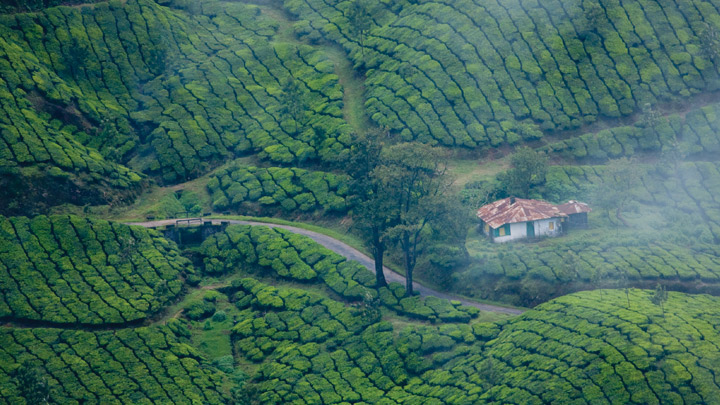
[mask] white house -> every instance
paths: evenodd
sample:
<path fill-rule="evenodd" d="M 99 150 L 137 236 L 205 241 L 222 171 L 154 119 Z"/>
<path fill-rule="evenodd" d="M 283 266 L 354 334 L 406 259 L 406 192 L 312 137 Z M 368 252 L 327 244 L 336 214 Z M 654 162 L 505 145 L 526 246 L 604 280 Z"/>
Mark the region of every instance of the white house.
<path fill-rule="evenodd" d="M 586 204 L 573 201 L 557 206 L 544 201 L 525 199 L 510 197 L 484 206 L 479 209 L 476 215 L 481 219 L 483 232 L 495 242 L 499 243 L 514 240 L 544 236 L 556 236 L 562 233 L 564 223 L 580 226 L 587 225 L 587 213 L 591 210 Z"/>

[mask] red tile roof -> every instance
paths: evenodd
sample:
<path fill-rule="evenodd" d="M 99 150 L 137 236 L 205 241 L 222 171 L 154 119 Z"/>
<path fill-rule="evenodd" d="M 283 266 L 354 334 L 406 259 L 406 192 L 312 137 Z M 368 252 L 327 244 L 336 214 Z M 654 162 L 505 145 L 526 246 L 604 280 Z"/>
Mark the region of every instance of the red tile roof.
<path fill-rule="evenodd" d="M 573 200 L 571 200 L 566 203 L 557 206 L 558 209 L 563 213 L 567 215 L 582 213 L 586 213 L 591 211 L 591 208 L 587 204 Z"/>
<path fill-rule="evenodd" d="M 532 221 L 560 217 L 566 217 L 567 215 L 559 210 L 557 206 L 544 201 L 515 198 L 511 205 L 511 198 L 506 198 L 481 207 L 477 212 L 477 216 L 493 228 L 497 228 L 505 224 Z"/>

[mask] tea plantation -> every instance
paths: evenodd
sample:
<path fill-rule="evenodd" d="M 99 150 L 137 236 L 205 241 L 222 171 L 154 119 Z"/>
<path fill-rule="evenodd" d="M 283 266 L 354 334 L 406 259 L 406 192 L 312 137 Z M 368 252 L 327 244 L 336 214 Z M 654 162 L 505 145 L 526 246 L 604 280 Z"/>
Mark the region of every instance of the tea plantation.
<path fill-rule="evenodd" d="M 207 368 L 199 353 L 186 344 L 180 342 L 168 327 L 148 327 L 115 331 L 93 332 L 39 328 L 29 329 L 16 329 L 4 328 L 0 333 L 0 402 L 7 404 L 25 403 L 25 399 L 20 394 L 25 387 L 19 387 L 10 376 L 12 370 L 19 364 L 30 364 L 40 369 L 39 374 L 46 378 L 50 388 L 50 400 L 55 403 L 223 403 L 229 399 L 219 389 L 225 377 L 217 371 Z"/>
<path fill-rule="evenodd" d="M 20 217 L 0 218 L 0 281 L 1 287 L 0 319 L 17 319 L 48 322 L 54 324 L 120 324 L 142 320 L 157 312 L 180 294 L 183 282 L 181 277 L 185 274 L 192 274 L 193 270 L 175 246 L 156 232 L 105 221 L 69 216 L 40 216 L 32 218 Z"/>
<path fill-rule="evenodd" d="M 202 2 L 191 13 L 161 6 L 148 0 L 134 0 L 127 2 L 101 2 L 91 7 L 52 7 L 37 13 L 0 14 L 0 98 L 3 112 L 0 124 L 0 165 L 5 173 L 21 178 L 51 176 L 52 181 L 68 180 L 85 188 L 133 189 L 141 186 L 141 171 L 167 183 L 199 176 L 222 160 L 250 152 L 280 163 L 295 163 L 310 159 L 332 160 L 339 158 L 349 143 L 348 129 L 342 118 L 342 93 L 331 62 L 321 51 L 303 44 L 273 40 L 279 29 L 277 22 L 260 13 L 258 7 L 237 3 Z M 288 113 L 283 106 L 291 99 L 298 104 L 297 113 Z"/>
<path fill-rule="evenodd" d="M 654 165 L 638 164 L 633 168 L 637 173 L 637 181 L 627 193 L 631 195 L 632 203 L 627 214 L 633 224 L 632 228 L 600 226 L 609 214 L 599 208 L 590 220 L 595 224 L 588 230 L 572 230 L 564 237 L 531 244 L 496 246 L 475 233 L 468 243 L 472 259 L 471 266 L 455 275 L 453 287 L 467 294 L 496 299 L 510 299 L 514 302 L 534 305 L 572 290 L 598 285 L 615 288 L 629 285 L 649 288 L 659 280 L 679 291 L 718 293 L 720 286 L 720 263 L 717 243 L 720 232 L 720 202 L 714 197 L 720 190 L 720 173 L 716 162 L 683 162 L 661 161 Z M 585 201 L 593 196 L 593 188 L 614 176 L 607 166 L 551 166 L 546 181 L 563 196 L 560 200 L 577 199 Z"/>
<path fill-rule="evenodd" d="M 299 34 L 315 40 L 323 36 L 342 44 L 357 66 L 366 71 L 367 111 L 375 122 L 402 133 L 404 138 L 472 147 L 516 142 L 537 139 L 546 131 L 579 127 L 603 117 L 627 116 L 647 104 L 683 99 L 700 92 L 717 89 L 718 72 L 712 59 L 701 48 L 712 45 L 703 39 L 716 27 L 709 16 L 717 14 L 717 3 L 685 1 L 678 2 L 616 1 L 548 2 L 504 0 L 485 2 L 472 1 L 372 2 L 365 5 L 369 23 L 364 35 L 359 34 L 350 1 L 332 2 L 321 0 L 287 0 L 284 5 L 303 21 L 296 27 Z"/>
<path fill-rule="evenodd" d="M 0 404 L 620 404 L 709 404 L 720 398 L 720 43 L 720 3 L 716 0 L 398 0 L 66 0 L 9 0 L 0 5 Z M 540 198 L 556 203 L 579 199 L 590 204 L 589 226 L 557 237 L 496 245 L 483 236 L 473 214 L 481 204 L 510 196 Z M 381 286 L 362 250 L 383 255 L 388 283 Z M 416 294 L 405 291 L 405 275 L 414 275 Z"/>
<path fill-rule="evenodd" d="M 277 167 L 263 168 L 239 166 L 217 171 L 207 185 L 213 201 L 212 205 L 215 210 L 221 211 L 230 208 L 248 208 L 249 203 L 258 203 L 261 207 L 276 208 L 280 207 L 286 211 L 311 211 L 322 209 L 328 212 L 341 212 L 346 211 L 348 207 L 345 198 L 349 193 L 348 184 L 350 180 L 347 176 L 324 172 L 311 171 L 295 168 L 283 168 Z"/>

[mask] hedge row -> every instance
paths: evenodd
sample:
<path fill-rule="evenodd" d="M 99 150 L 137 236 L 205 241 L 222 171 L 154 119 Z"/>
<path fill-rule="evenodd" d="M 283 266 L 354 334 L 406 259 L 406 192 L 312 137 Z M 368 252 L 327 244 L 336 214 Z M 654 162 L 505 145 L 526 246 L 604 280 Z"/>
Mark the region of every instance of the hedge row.
<path fill-rule="evenodd" d="M 157 312 L 180 293 L 183 282 L 179 275 L 192 272 L 189 261 L 180 255 L 176 246 L 154 231 L 98 220 L 92 220 L 71 216 L 40 216 L 32 218 L 20 217 L 0 218 L 0 318 L 43 321 L 61 324 L 116 324 L 144 319 Z"/>
<path fill-rule="evenodd" d="M 589 133 L 547 145 L 543 149 L 552 154 L 558 154 L 566 158 L 580 160 L 585 159 L 602 160 L 624 156 L 632 156 L 638 152 L 655 152 L 672 149 L 678 149 L 678 153 L 689 156 L 701 153 L 717 154 L 720 150 L 720 139 L 718 135 L 720 131 L 720 104 L 712 104 L 701 108 L 692 110 L 683 116 L 675 115 L 660 118 L 655 125 L 638 124 L 634 126 L 624 126 L 607 129 L 594 133 Z"/>
<path fill-rule="evenodd" d="M 80 403 L 172 403 L 219 404 L 229 400 L 220 388 L 223 381 L 222 375 L 209 367 L 192 346 L 179 342 L 171 331 L 164 327 L 148 327 L 144 328 L 97 332 L 38 328 L 34 329 L 21 329 L 3 328 L 0 333 L 0 404 L 26 404 L 13 373 L 22 363 L 37 368 L 39 377 L 47 381 L 50 391 L 50 402 L 67 404 Z"/>
<path fill-rule="evenodd" d="M 349 20 L 351 1 L 331 2 L 324 0 L 285 0 L 285 6 L 302 20 L 295 30 L 311 39 L 329 38 L 343 45 L 357 65 L 367 69 L 367 109 L 374 122 L 402 133 L 404 137 L 448 145 L 481 146 L 516 142 L 523 138 L 538 136 L 535 121 L 545 130 L 572 128 L 597 120 L 598 116 L 615 117 L 631 114 L 639 107 L 669 99 L 680 99 L 717 87 L 718 70 L 702 49 L 705 24 L 718 24 L 703 17 L 707 13 L 718 13 L 714 4 L 685 1 L 660 5 L 643 0 L 621 2 L 610 0 L 574 3 L 507 0 L 488 2 L 441 0 L 417 3 L 377 2 L 369 6 L 373 22 L 362 45 Z"/>
<path fill-rule="evenodd" d="M 367 297 L 378 298 L 378 291 L 374 289 L 375 278 L 372 272 L 357 262 L 350 261 L 315 242 L 308 237 L 279 228 L 270 228 L 262 226 L 229 225 L 224 232 L 215 234 L 203 242 L 200 252 L 203 257 L 203 271 L 207 274 L 217 275 L 236 271 L 255 272 L 259 275 L 270 274 L 284 279 L 308 283 L 323 283 L 331 290 L 346 299 L 353 301 L 367 299 Z M 402 314 L 420 319 L 435 320 L 457 320 L 466 321 L 478 314 L 477 309 L 453 304 L 446 300 L 441 300 L 430 297 L 423 299 L 416 297 L 405 298 L 405 289 L 398 284 L 391 284 L 390 288 L 384 287 L 379 290 L 379 299 L 382 304 Z"/>
<path fill-rule="evenodd" d="M 258 7 L 240 3 L 201 2 L 189 5 L 183 10 L 164 7 L 148 0 L 131 0 L 127 2 L 100 3 L 92 7 L 53 7 L 37 13 L 0 15 L 0 72 L 7 90 L 0 87 L 6 118 L 3 128 L 16 127 L 2 132 L 9 147 L 34 151 L 40 160 L 83 168 L 82 159 L 74 158 L 70 146 L 80 143 L 108 158 L 126 162 L 136 154 L 152 156 L 138 160 L 138 166 L 147 173 L 161 175 L 165 182 L 177 181 L 201 175 L 214 163 L 236 154 L 252 152 L 275 161 L 287 163 L 307 159 L 334 159 L 339 157 L 349 141 L 348 129 L 342 118 L 342 94 L 332 62 L 321 52 L 310 46 L 271 41 L 278 29 L 278 23 L 260 12 Z M 290 80 L 297 82 L 297 93 L 291 97 L 300 102 L 299 126 L 283 112 L 283 85 Z M 64 134 L 68 141 L 54 140 L 59 146 L 36 140 L 46 138 L 47 127 L 57 127 L 51 135 Z M 0 157 L 12 163 L 25 163 L 26 153 Z M 62 125 L 51 122 L 53 116 L 69 126 L 60 131 Z"/>
<path fill-rule="evenodd" d="M 476 336 L 497 333 L 486 328 L 464 324 L 444 324 L 439 327 L 416 327 L 404 329 L 395 340 L 392 324 L 367 316 L 367 307 L 349 307 L 315 293 L 294 289 L 273 287 L 251 279 L 244 279 L 233 284 L 238 290 L 232 298 L 241 312 L 241 319 L 232 330 L 232 341 L 237 353 L 246 359 L 262 364 L 255 379 L 259 393 L 258 400 L 263 403 L 334 403 L 363 401 L 367 403 L 400 403 L 401 399 L 418 400 L 424 397 L 407 394 L 402 388 L 411 380 L 413 374 L 441 366 L 450 357 L 441 355 L 461 344 L 475 343 Z"/>
<path fill-rule="evenodd" d="M 74 98 L 72 90 L 52 71 L 48 69 L 23 45 L 13 40 L 14 32 L 0 22 L 0 172 L 15 174 L 25 173 L 29 174 L 39 170 L 48 176 L 81 180 L 91 185 L 106 185 L 122 189 L 137 187 L 141 180 L 139 175 L 127 168 L 107 159 L 94 148 L 85 145 L 81 142 L 87 135 L 77 126 L 53 118 L 51 114 L 73 116 L 73 106 L 61 111 L 54 111 L 53 98 Z"/>
<path fill-rule="evenodd" d="M 232 340 L 235 351 L 242 359 L 260 364 L 254 379 L 258 402 L 267 403 L 446 403 L 502 403 L 525 404 L 560 403 L 662 403 L 666 401 L 692 403 L 710 403 L 720 390 L 714 378 L 715 359 L 720 353 L 720 335 L 714 326 L 718 315 L 716 298 L 705 295 L 689 295 L 671 292 L 662 308 L 652 302 L 653 291 L 639 290 L 599 290 L 572 294 L 542 305 L 513 320 L 492 324 L 443 324 L 439 326 L 412 326 L 397 330 L 388 322 L 363 318 L 363 308 L 349 308 L 315 293 L 293 289 L 272 287 L 252 279 L 242 279 L 233 284 L 237 290 L 232 299 L 240 312 L 240 320 L 232 330 Z"/>
<path fill-rule="evenodd" d="M 461 358 L 446 381 L 463 387 L 462 382 L 456 380 L 479 370 L 482 378 L 494 381 L 481 397 L 483 402 L 536 404 L 547 403 L 712 403 L 720 391 L 714 376 L 717 368 L 715 361 L 719 353 L 720 335 L 715 327 L 718 314 L 716 306 L 719 299 L 704 295 L 689 295 L 671 292 L 664 306 L 666 317 L 661 316 L 661 308 L 651 302 L 653 291 L 631 290 L 627 295 L 621 290 L 598 290 L 568 295 L 543 305 L 508 324 L 482 355 L 482 362 L 476 355 Z M 423 387 L 428 390 L 434 387 L 431 381 Z"/>
<path fill-rule="evenodd" d="M 324 172 L 317 172 L 294 168 L 285 168 L 273 167 L 269 168 L 245 167 L 236 166 L 232 168 L 220 170 L 209 181 L 207 186 L 212 198 L 214 210 L 221 211 L 229 208 L 238 209 L 246 203 L 258 203 L 262 206 L 274 208 L 280 207 L 287 211 L 299 210 L 304 211 L 311 211 L 319 209 L 342 212 L 347 210 L 346 200 L 349 180 L 347 176 Z"/>

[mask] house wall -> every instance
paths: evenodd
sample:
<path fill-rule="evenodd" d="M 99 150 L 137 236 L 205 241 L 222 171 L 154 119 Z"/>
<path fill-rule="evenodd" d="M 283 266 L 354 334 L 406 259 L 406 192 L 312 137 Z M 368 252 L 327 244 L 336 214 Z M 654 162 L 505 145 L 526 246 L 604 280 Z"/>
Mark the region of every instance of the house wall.
<path fill-rule="evenodd" d="M 494 242 L 501 243 L 519 239 L 523 239 L 527 237 L 527 226 L 525 221 L 520 223 L 514 223 L 510 224 L 510 235 L 506 236 L 494 237 L 493 240 Z"/>
<path fill-rule="evenodd" d="M 560 218 L 549 218 L 551 219 L 546 219 L 535 221 L 535 236 L 558 236 L 561 232 L 561 227 L 562 227 Z M 554 223 L 552 231 L 550 228 L 550 223 Z"/>
<path fill-rule="evenodd" d="M 561 218 L 552 218 L 550 219 L 546 219 L 534 221 L 535 236 L 558 236 L 561 232 Z M 493 237 L 493 241 L 497 243 L 502 243 L 520 239 L 524 239 L 527 238 L 527 222 L 521 222 L 519 223 L 514 223 L 510 224 L 510 236 L 505 236 Z M 554 223 L 552 231 L 550 228 L 550 223 Z"/>

